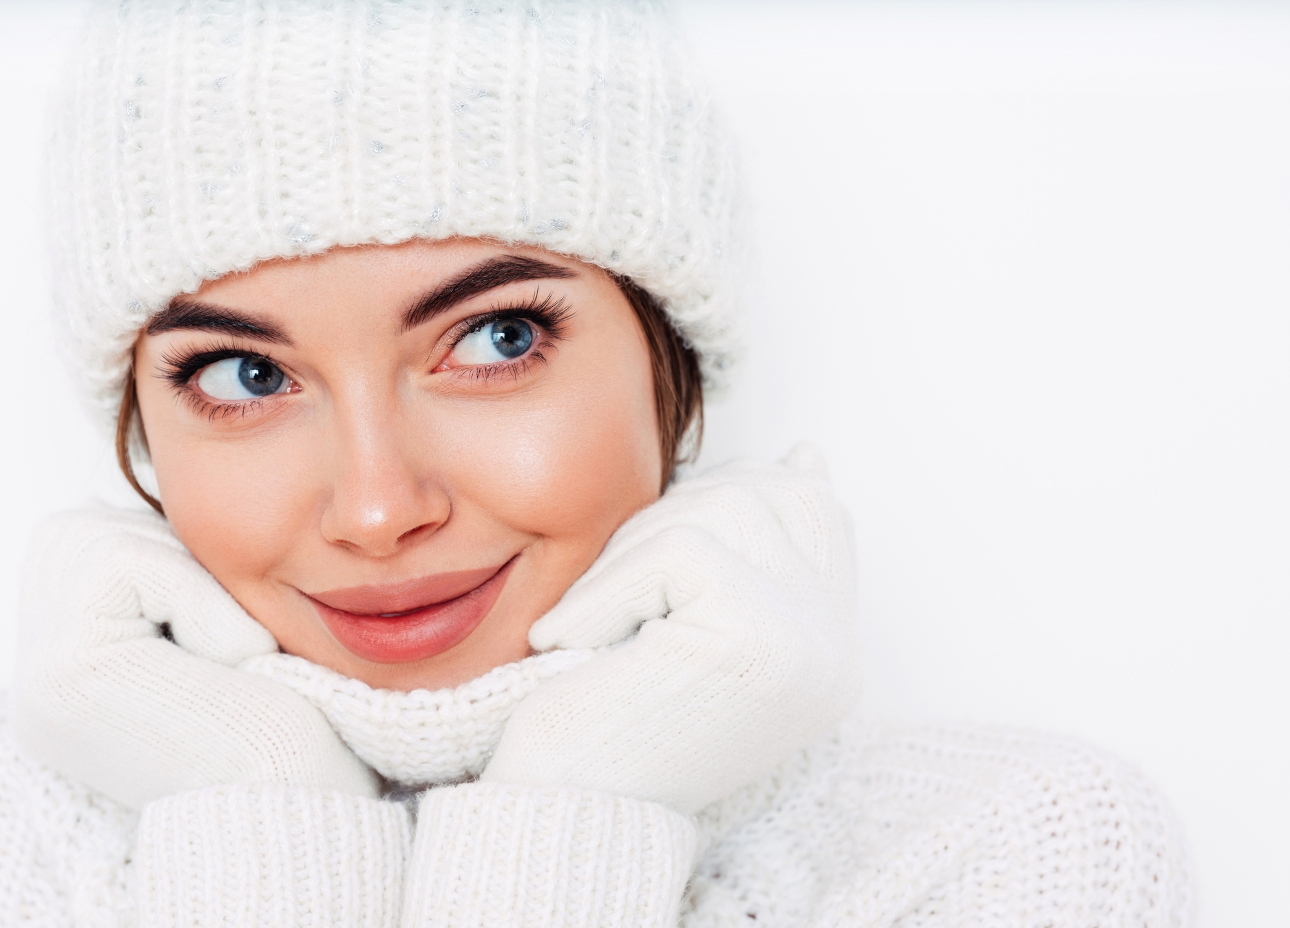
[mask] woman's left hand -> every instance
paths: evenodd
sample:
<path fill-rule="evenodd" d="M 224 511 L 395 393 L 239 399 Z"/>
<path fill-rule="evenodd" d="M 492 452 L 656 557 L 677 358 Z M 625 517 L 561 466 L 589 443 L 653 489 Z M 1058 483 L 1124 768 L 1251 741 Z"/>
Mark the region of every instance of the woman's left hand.
<path fill-rule="evenodd" d="M 542 685 L 518 706 L 481 780 L 546 787 L 573 786 L 658 802 L 691 814 L 760 775 L 837 724 L 854 705 L 858 678 L 854 623 L 854 565 L 849 519 L 830 493 L 818 450 L 800 445 L 779 465 L 732 464 L 674 486 L 659 501 L 624 523 L 589 570 L 529 633 L 535 649 L 611 647 L 583 665 Z"/>

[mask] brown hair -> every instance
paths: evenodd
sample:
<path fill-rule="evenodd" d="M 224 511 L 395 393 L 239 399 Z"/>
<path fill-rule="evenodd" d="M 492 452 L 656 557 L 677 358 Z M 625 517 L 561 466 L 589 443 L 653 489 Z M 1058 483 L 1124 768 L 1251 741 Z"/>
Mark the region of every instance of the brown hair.
<path fill-rule="evenodd" d="M 662 489 L 666 489 L 679 465 L 693 460 L 699 449 L 703 430 L 703 384 L 697 355 L 671 323 L 658 300 L 630 279 L 616 276 L 615 280 L 640 321 L 650 352 L 662 465 Z M 132 443 L 146 453 L 147 441 L 139 415 L 134 371 L 131 367 L 123 392 L 118 414 L 115 443 L 118 464 L 129 485 L 156 511 L 165 514 L 160 502 L 139 483 L 132 462 Z"/>
<path fill-rule="evenodd" d="M 138 412 L 137 394 L 134 369 L 132 363 L 125 383 L 117 419 L 115 438 L 115 449 L 119 467 L 131 487 L 156 511 L 164 515 L 164 511 L 161 502 L 146 490 L 139 482 L 132 463 L 131 446 L 136 440 L 142 451 L 147 451 L 147 441 Z"/>
<path fill-rule="evenodd" d="M 679 464 L 692 461 L 699 451 L 703 430 L 703 385 L 698 356 L 674 327 L 657 299 L 628 278 L 616 277 L 616 281 L 632 307 L 643 329 L 650 352 L 663 469 L 661 489 L 666 489 Z"/>

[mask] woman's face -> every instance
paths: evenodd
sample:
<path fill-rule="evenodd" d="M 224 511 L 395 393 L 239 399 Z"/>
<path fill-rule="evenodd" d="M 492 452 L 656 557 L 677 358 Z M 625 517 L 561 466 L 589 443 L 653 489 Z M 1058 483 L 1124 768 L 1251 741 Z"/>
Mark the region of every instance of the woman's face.
<path fill-rule="evenodd" d="M 155 318 L 136 346 L 135 364 L 140 410 L 166 513 L 181 541 L 244 607 L 274 634 L 284 650 L 382 688 L 407 689 L 453 686 L 528 654 L 527 631 L 587 568 L 622 521 L 657 498 L 662 473 L 649 350 L 632 308 L 607 272 L 561 255 L 474 240 L 336 249 L 312 259 L 273 261 L 207 284 Z"/>

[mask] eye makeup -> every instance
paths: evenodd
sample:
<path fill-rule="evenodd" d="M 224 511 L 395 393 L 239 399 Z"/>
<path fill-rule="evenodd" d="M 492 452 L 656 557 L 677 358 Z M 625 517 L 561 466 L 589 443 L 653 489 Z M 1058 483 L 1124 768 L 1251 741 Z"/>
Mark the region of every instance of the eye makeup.
<path fill-rule="evenodd" d="M 281 366 L 267 354 L 240 346 L 229 340 L 199 350 L 168 349 L 160 358 L 158 374 L 190 407 L 196 414 L 213 421 L 235 415 L 244 418 L 259 410 L 265 402 L 299 391 L 299 387 L 282 371 L 288 382 L 285 390 L 274 394 L 237 400 L 223 400 L 210 397 L 196 385 L 202 373 L 212 365 L 231 359 L 255 359 L 282 370 Z"/>
<path fill-rule="evenodd" d="M 163 354 L 161 360 L 161 376 L 175 388 L 184 388 L 207 366 L 222 361 L 234 358 L 264 358 L 271 361 L 268 356 L 231 343 L 221 343 L 214 347 L 192 352 L 170 351 Z"/>
<path fill-rule="evenodd" d="M 499 375 L 510 376 L 514 382 L 526 375 L 533 364 L 545 363 L 548 359 L 543 350 L 548 350 L 565 337 L 572 312 L 565 301 L 550 295 L 541 300 L 536 291 L 530 299 L 522 303 L 497 306 L 487 312 L 469 317 L 448 331 L 449 351 L 433 371 L 468 377 L 473 381 L 487 382 Z M 534 343 L 525 353 L 515 358 L 486 363 L 453 365 L 449 363 L 464 341 L 491 326 L 519 319 L 536 327 Z"/>
<path fill-rule="evenodd" d="M 444 373 L 471 383 L 486 383 L 501 375 L 518 382 L 530 372 L 532 365 L 549 361 L 546 352 L 565 336 L 572 311 L 563 298 L 548 295 L 543 298 L 536 290 L 529 299 L 511 304 L 500 304 L 483 313 L 473 315 L 458 322 L 440 338 L 448 344 L 443 359 L 430 373 Z M 291 384 L 282 392 L 232 401 L 215 399 L 206 395 L 197 385 L 201 374 L 211 365 L 231 359 L 259 360 L 283 370 L 270 354 L 229 340 L 187 351 L 179 347 L 166 351 L 160 359 L 158 375 L 200 415 L 213 421 L 233 414 L 243 418 L 261 409 L 264 404 L 300 391 L 300 387 L 286 375 Z M 532 344 L 521 356 L 488 363 L 455 365 L 451 363 L 453 354 L 463 340 L 491 326 L 520 319 L 534 328 Z"/>

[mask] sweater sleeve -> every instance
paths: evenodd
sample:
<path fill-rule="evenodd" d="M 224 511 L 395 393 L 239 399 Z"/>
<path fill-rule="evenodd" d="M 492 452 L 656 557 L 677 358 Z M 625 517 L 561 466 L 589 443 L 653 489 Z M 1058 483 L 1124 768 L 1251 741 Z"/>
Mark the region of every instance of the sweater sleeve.
<path fill-rule="evenodd" d="M 675 928 L 694 861 L 696 840 L 693 820 L 665 806 L 588 790 L 535 788 L 493 783 L 473 783 L 427 790 L 420 802 L 416 839 L 406 884 L 402 928 L 474 928 L 486 925 L 495 928 Z"/>
<path fill-rule="evenodd" d="M 347 928 L 393 928 L 397 923 L 412 826 L 405 806 L 324 790 L 271 785 L 224 785 L 173 795 L 147 805 L 140 820 L 135 858 L 138 919 L 141 928 L 214 925 L 267 926 L 343 926 Z"/>
<path fill-rule="evenodd" d="M 63 926 L 113 928 L 135 924 L 130 862 L 138 814 L 47 768 L 25 755 L 12 739 L 5 717 L 5 694 L 0 691 L 0 925 L 5 928 Z"/>
<path fill-rule="evenodd" d="M 958 928 L 968 925 L 1085 926 L 1187 928 L 1192 924 L 1191 877 L 1183 834 L 1160 794 L 1129 764 L 1074 739 L 1040 733 L 962 725 L 891 728 L 856 720 L 788 762 L 773 775 L 701 814 L 700 832 L 712 836 L 691 884 L 686 926 L 729 924 Z"/>

